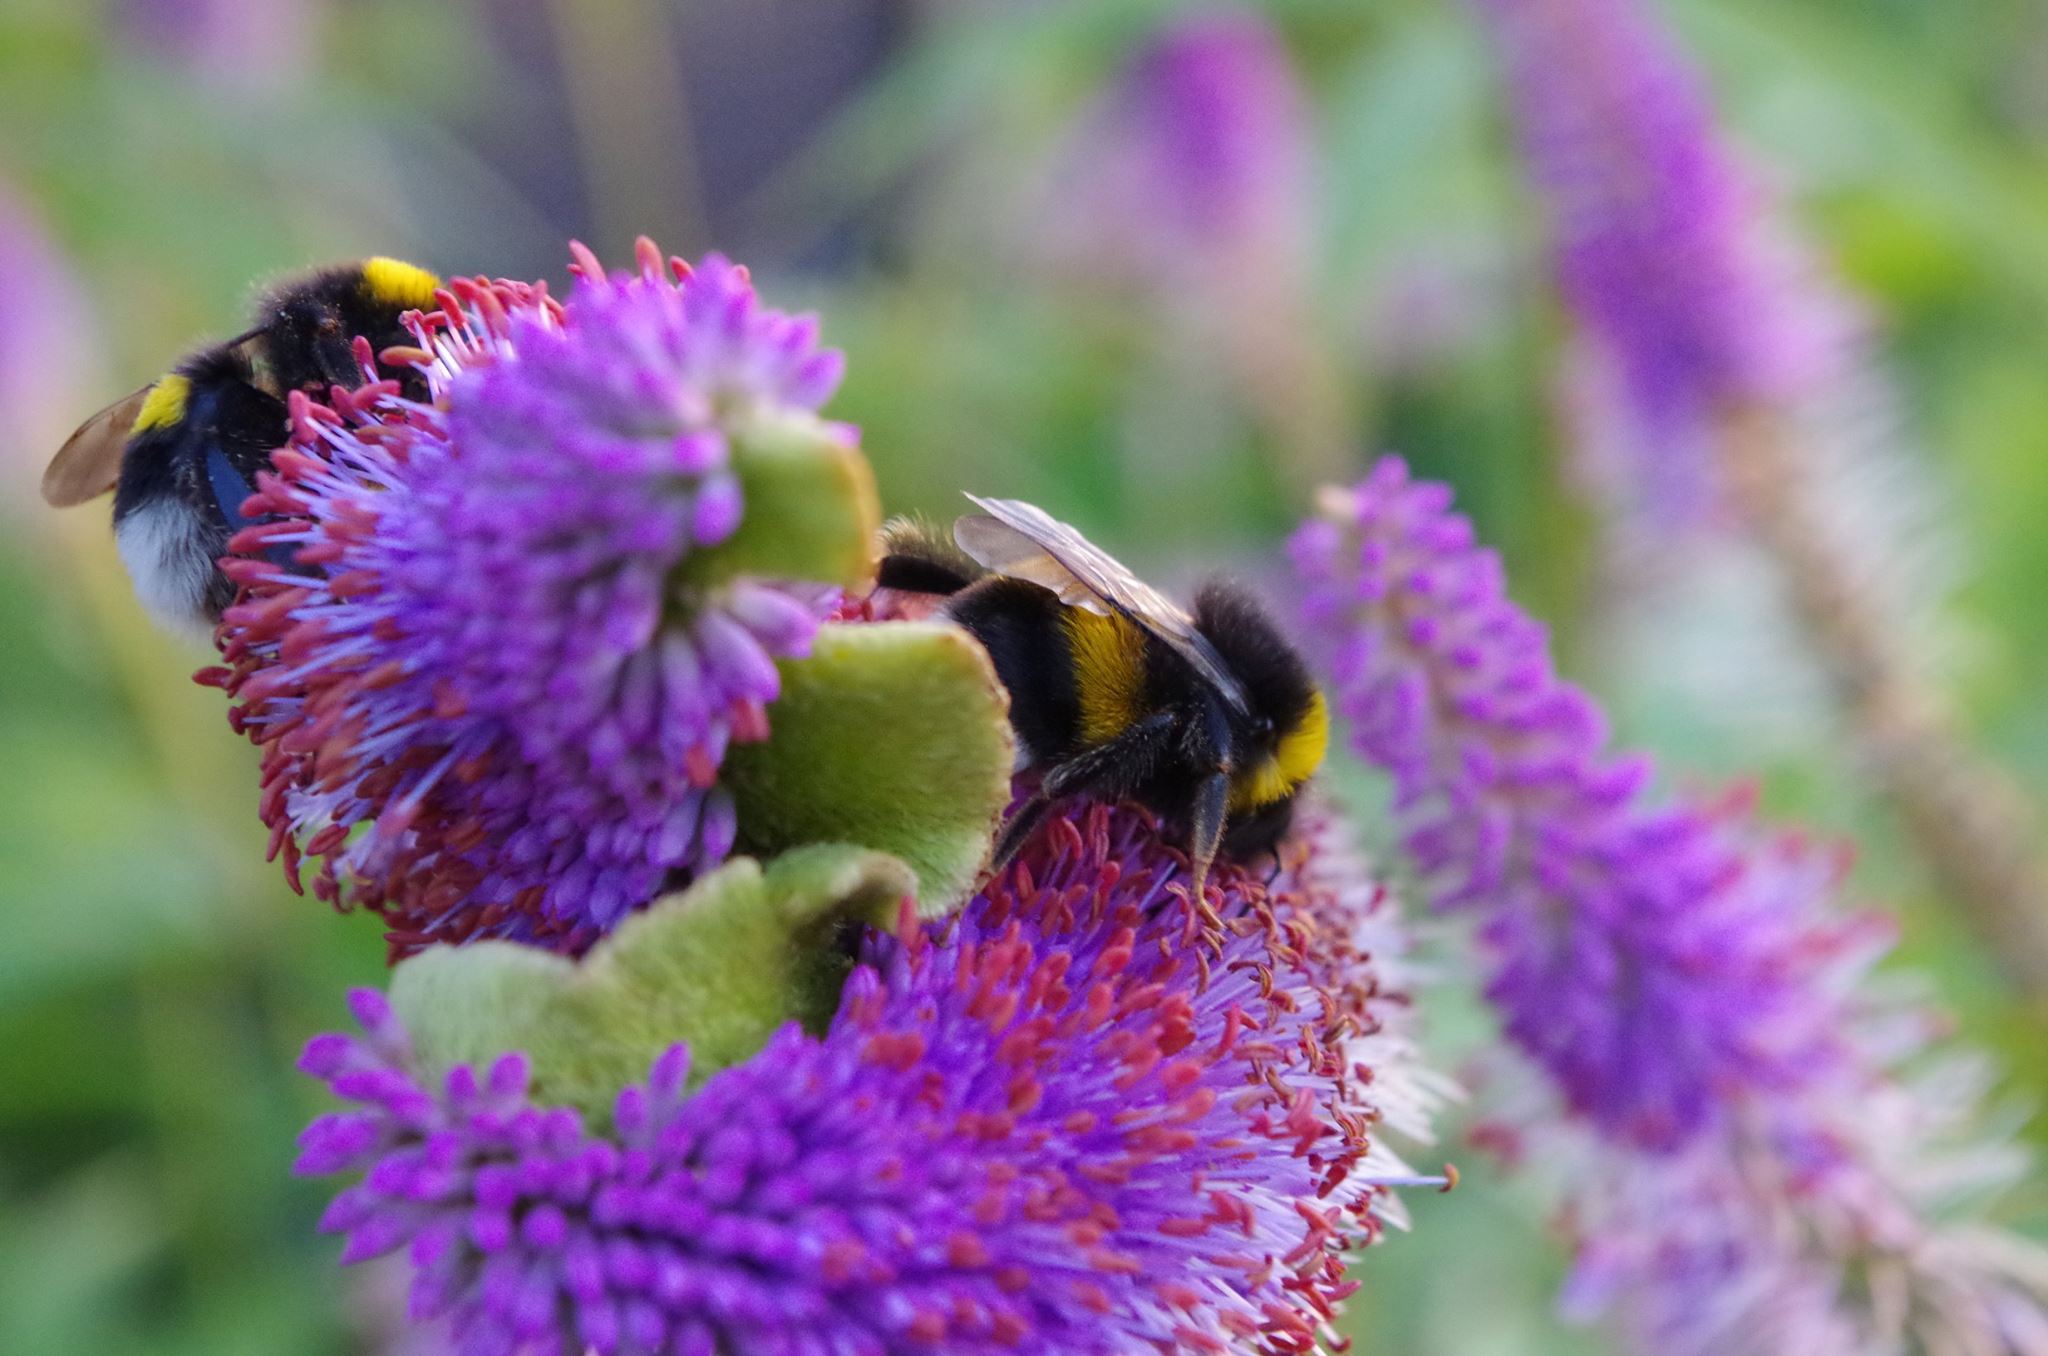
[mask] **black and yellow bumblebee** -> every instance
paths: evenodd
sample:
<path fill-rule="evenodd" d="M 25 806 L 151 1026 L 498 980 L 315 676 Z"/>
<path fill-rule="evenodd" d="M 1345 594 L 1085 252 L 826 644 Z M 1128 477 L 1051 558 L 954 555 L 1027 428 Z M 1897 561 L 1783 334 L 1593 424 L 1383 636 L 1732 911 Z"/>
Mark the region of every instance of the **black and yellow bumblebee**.
<path fill-rule="evenodd" d="M 432 273 L 395 259 L 377 257 L 292 278 L 265 293 L 246 333 L 187 355 L 170 373 L 92 416 L 60 448 L 41 480 L 44 499 L 57 508 L 80 504 L 114 490 L 113 522 L 117 546 L 145 609 L 173 630 L 210 630 L 235 592 L 217 564 L 233 534 L 246 524 L 240 508 L 252 492 L 253 478 L 288 435 L 287 397 L 294 389 L 322 397 L 333 385 L 354 389 L 366 380 L 351 345 L 361 335 L 378 351 L 411 341 L 400 320 L 407 311 L 432 308 L 439 281 Z M 421 394 L 421 378 L 409 369 L 382 371 Z"/>
<path fill-rule="evenodd" d="M 1289 827 L 1297 793 L 1324 761 L 1328 732 L 1328 708 L 1299 656 L 1255 599 L 1229 583 L 1211 582 L 1197 591 L 1191 612 L 1168 600 L 1070 527 L 1027 502 L 967 496 L 984 511 L 957 520 L 950 545 L 917 524 L 899 520 L 888 527 L 877 582 L 882 589 L 947 596 L 940 611 L 983 644 L 1011 697 L 1011 719 L 1025 764 L 1043 770 L 1038 787 L 1006 825 L 993 856 L 998 868 L 1015 854 L 1056 799 L 1078 793 L 1142 804 L 1185 835 L 1197 898 L 1219 851 L 1241 860 L 1274 848 Z"/>

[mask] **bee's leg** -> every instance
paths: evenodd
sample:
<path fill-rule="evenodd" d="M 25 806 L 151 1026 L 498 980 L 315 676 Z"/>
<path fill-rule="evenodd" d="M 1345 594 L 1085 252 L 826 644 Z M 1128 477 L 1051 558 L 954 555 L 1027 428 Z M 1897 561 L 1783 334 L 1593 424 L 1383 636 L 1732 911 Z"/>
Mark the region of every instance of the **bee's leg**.
<path fill-rule="evenodd" d="M 1198 902 L 1202 899 L 1208 873 L 1220 847 L 1229 801 L 1230 779 L 1227 773 L 1218 770 L 1203 780 L 1194 797 L 1191 814 L 1190 853 L 1193 875 L 1192 898 Z"/>
<path fill-rule="evenodd" d="M 991 856 L 990 871 L 999 871 L 1008 864 L 1044 817 L 1053 800 L 1042 788 L 1020 806 L 1005 825 Z"/>
<path fill-rule="evenodd" d="M 1129 726 L 1121 734 L 1051 768 L 1036 793 L 1015 811 L 1000 836 L 991 860 L 991 870 L 1000 870 L 1015 855 L 1039 823 L 1052 803 L 1070 794 L 1089 793 L 1112 799 L 1121 797 L 1144 782 L 1153 772 L 1174 734 L 1175 718 L 1170 712 L 1157 712 Z"/>

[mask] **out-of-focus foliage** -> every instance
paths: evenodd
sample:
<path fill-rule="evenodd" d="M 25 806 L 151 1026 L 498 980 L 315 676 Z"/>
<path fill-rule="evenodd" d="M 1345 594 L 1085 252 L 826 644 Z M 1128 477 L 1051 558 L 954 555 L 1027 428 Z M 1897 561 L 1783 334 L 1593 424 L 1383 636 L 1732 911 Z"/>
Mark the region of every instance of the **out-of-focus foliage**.
<path fill-rule="evenodd" d="M 576 234 L 613 258 L 642 230 L 691 256 L 719 247 L 820 308 L 850 371 L 834 414 L 862 424 L 888 509 L 953 513 L 960 489 L 1033 498 L 1164 580 L 1227 567 L 1256 576 L 1317 477 L 1354 471 L 1390 445 L 1457 490 L 1485 536 L 1503 546 L 1520 601 L 1555 624 L 1567 663 L 1679 777 L 1762 774 L 1767 811 L 1859 837 L 1861 890 L 1905 918 L 1907 959 L 1935 973 L 1965 1032 L 2012 1062 L 2019 1106 L 2048 1094 L 2040 1015 L 2018 1006 L 1902 848 L 1797 665 L 1783 667 L 1768 577 L 1737 571 L 1715 602 L 1623 627 L 1630 589 L 1604 565 L 1601 519 L 1576 476 L 1552 384 L 1567 337 L 1480 31 L 1455 0 L 1276 0 L 1265 7 L 1300 89 L 1271 146 L 1305 167 L 1266 186 L 1257 233 L 1193 235 L 1092 186 L 1090 157 L 1148 153 L 1126 105 L 1128 63 L 1180 4 L 913 5 L 906 0 L 474 0 L 448 7 L 361 0 L 0 0 L 0 768 L 0 1352 L 258 1353 L 363 1350 L 391 1302 L 366 1282 L 337 1287 L 313 1189 L 289 1178 L 293 1136 L 322 1098 L 290 1065 L 306 1035 L 338 1024 L 344 989 L 383 973 L 375 922 L 289 896 L 263 861 L 251 753 L 227 732 L 217 696 L 184 681 L 207 656 L 152 633 L 129 598 L 99 508 L 54 515 L 34 497 L 42 461 L 77 420 L 153 375 L 194 337 L 235 330 L 253 281 L 346 253 L 395 252 L 444 270 L 564 278 L 562 240 Z M 1911 474 L 1944 556 L 1929 658 L 1984 746 L 2048 799 L 2048 281 L 2048 18 L 2022 0 L 1675 0 L 1669 13 L 1706 66 L 1727 124 L 1781 193 L 1797 226 L 1871 312 Z M 1545 1244 L 1539 1193 L 1452 1140 L 1471 1189 L 1417 1202 L 1418 1228 L 1366 1261 L 1352 1325 L 1369 1349 L 1466 1353 L 1588 1350 L 1594 1339 L 1549 1317 L 1561 1261 Z M 1484 1041 L 1491 1019 L 1453 983 L 1432 993 L 1431 1029 L 1446 1064 Z M 1373 781 L 1334 773 L 1373 833 Z"/>

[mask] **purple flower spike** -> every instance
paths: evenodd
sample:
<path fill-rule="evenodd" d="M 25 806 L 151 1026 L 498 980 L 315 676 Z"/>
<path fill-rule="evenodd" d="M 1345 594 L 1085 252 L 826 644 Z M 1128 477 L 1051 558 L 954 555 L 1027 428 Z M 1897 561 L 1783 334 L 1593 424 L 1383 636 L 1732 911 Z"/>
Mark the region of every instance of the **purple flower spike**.
<path fill-rule="evenodd" d="M 2037 1351 L 2048 1336 L 2048 1259 L 2020 1240 L 1951 1214 L 1959 1194 L 2005 1185 L 2024 1164 L 1969 1140 L 1983 1080 L 1954 1061 L 1921 1059 L 1934 1022 L 1865 981 L 1891 939 L 1881 919 L 1839 907 L 1844 854 L 1755 825 L 1741 800 L 1657 807 L 1648 796 L 1648 761 L 1608 754 L 1604 722 L 1592 698 L 1555 676 L 1542 627 L 1506 598 L 1499 558 L 1479 546 L 1442 485 L 1412 482 L 1402 462 L 1386 459 L 1292 543 L 1308 621 L 1332 643 L 1336 706 L 1353 722 L 1352 747 L 1390 774 L 1406 843 L 1438 907 L 1470 915 L 1493 968 L 1488 988 L 1510 1035 L 1562 1097 L 1503 1112 L 1489 1137 L 1565 1171 L 1573 1196 L 1566 1220 L 1581 1249 L 1566 1301 L 1577 1312 L 1617 1310 L 1641 1350 L 1667 1356 L 1856 1356 L 1912 1350 Z"/>
<path fill-rule="evenodd" d="M 294 438 L 251 504 L 277 518 L 249 531 L 233 570 L 246 591 L 223 625 L 224 668 L 206 676 L 237 697 L 236 724 L 267 750 L 263 812 L 295 882 L 300 855 L 323 859 L 315 893 L 382 912 L 398 954 L 432 942 L 500 935 L 576 951 L 658 893 L 674 873 L 695 874 L 723 859 L 734 839 L 734 811 L 716 776 L 731 742 L 763 738 L 779 685 L 775 660 L 807 653 L 829 592 L 746 580 L 712 589 L 680 582 L 691 555 L 731 538 L 746 510 L 733 463 L 732 433 L 754 417 L 813 410 L 838 382 L 840 357 L 816 348 L 814 324 L 760 307 L 744 270 L 713 255 L 695 273 L 645 247 L 639 273 L 608 276 L 582 253 L 578 288 L 564 307 L 525 285 L 461 283 L 415 326 L 432 403 L 408 401 L 389 383 L 334 395 L 332 407 L 296 404 Z"/>
<path fill-rule="evenodd" d="M 31 488 L 49 450 L 60 446 L 77 421 L 79 408 L 89 400 L 87 376 L 93 371 L 93 311 L 78 275 L 46 223 L 40 220 L 31 201 L 14 185 L 0 177 L 0 294 L 8 297 L 13 322 L 0 333 L 0 439 L 9 450 L 0 464 L 0 513 L 37 512 L 47 508 Z"/>
<path fill-rule="evenodd" d="M 438 1087 L 383 1045 L 356 1045 L 344 1068 L 373 1067 L 377 1078 L 330 1077 L 352 1110 L 322 1118 L 306 1132 L 302 1172 L 359 1171 L 328 1217 L 351 1259 L 406 1249 L 414 1267 L 413 1315 L 449 1318 L 459 1349 L 485 1356 L 522 1352 L 949 1353 L 1311 1352 L 1344 1293 L 1346 1249 L 1373 1236 L 1393 1183 L 1417 1181 L 1365 1137 L 1372 1126 L 1426 1114 L 1431 1095 L 1401 1069 L 1404 1001 L 1361 948 L 1357 926 L 1386 927 L 1378 896 L 1341 856 L 1294 865 L 1271 892 L 1236 867 L 1220 868 L 1222 932 L 1210 933 L 1175 890 L 1185 865 L 1140 815 L 1088 806 L 1057 818 L 956 920 L 897 938 L 873 936 L 825 1037 L 786 1028 L 756 1057 L 685 1093 L 682 1046 L 658 1059 L 647 1083 L 621 1090 L 609 1135 L 531 1101 L 522 1082 L 458 1071 Z"/>
<path fill-rule="evenodd" d="M 1216 284 L 1211 274 L 1253 265 L 1280 267 L 1303 247 L 1309 191 L 1310 132 L 1306 102 L 1283 38 L 1265 17 L 1253 11 L 1224 9 L 1176 18 L 1161 28 L 1135 53 L 1104 100 L 1082 123 L 1066 153 L 1058 221 L 1083 223 L 1071 245 L 1079 259 L 1101 267 L 1105 254 L 1115 271 L 1173 286 L 1199 274 L 1204 287 Z"/>
<path fill-rule="evenodd" d="M 1850 319 L 1838 300 L 1821 288 L 1794 243 L 1775 234 L 1767 198 L 1718 131 L 1698 73 L 1644 0 L 1478 0 L 1506 71 L 1526 169 L 1549 209 L 1558 279 L 1586 340 L 1573 395 L 1598 451 L 1631 481 L 1634 499 L 1665 519 L 1695 515 L 1713 502 L 1712 460 L 1717 421 L 1733 402 L 1780 399 L 1812 385 L 1836 359 Z"/>
<path fill-rule="evenodd" d="M 1311 625 L 1339 638 L 1333 662 L 1339 709 L 1353 722 L 1353 746 L 1392 776 L 1408 845 L 1440 909 L 1475 913 L 1496 966 L 1488 989 L 1514 1039 L 1550 1070 L 1574 1106 L 1613 1134 L 1649 1145 L 1677 1144 L 1720 1115 L 1719 1091 L 1729 1085 L 1786 1086 L 1830 1050 L 1827 1014 L 1806 999 L 1802 955 L 1819 941 L 1786 926 L 1773 876 L 1748 862 L 1724 815 L 1649 804 L 1647 761 L 1608 755 L 1604 722 L 1591 699 L 1552 672 L 1544 629 L 1508 600 L 1498 556 L 1475 545 L 1469 523 L 1449 512 L 1446 486 L 1411 482 L 1401 461 L 1389 459 L 1338 505 L 1338 519 L 1308 526 L 1293 543 Z"/>

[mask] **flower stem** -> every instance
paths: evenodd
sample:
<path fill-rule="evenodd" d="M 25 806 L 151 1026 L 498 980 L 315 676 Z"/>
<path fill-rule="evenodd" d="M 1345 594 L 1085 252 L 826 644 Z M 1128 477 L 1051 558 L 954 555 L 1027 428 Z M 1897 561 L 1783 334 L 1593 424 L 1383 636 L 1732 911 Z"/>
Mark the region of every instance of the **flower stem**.
<path fill-rule="evenodd" d="M 1941 694 L 1925 681 L 1818 511 L 1791 431 L 1777 412 L 1753 403 L 1731 409 L 1724 418 L 1721 454 L 1734 500 L 1782 576 L 1790 604 L 1824 668 L 1861 756 L 1902 819 L 1915 847 L 2013 982 L 2030 999 L 2048 1002 L 2048 865 L 2035 850 L 2037 817 L 2023 790 L 2005 771 L 1970 748 Z"/>

